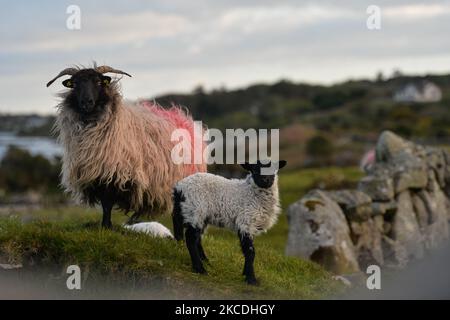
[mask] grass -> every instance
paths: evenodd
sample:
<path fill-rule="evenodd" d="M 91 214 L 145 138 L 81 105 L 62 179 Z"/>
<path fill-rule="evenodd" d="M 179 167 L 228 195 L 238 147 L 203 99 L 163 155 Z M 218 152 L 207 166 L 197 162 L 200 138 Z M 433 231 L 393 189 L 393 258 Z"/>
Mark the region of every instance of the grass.
<path fill-rule="evenodd" d="M 242 275 L 243 259 L 236 234 L 212 227 L 203 238 L 204 246 L 210 262 L 206 267 L 209 274 L 205 276 L 192 273 L 188 252 L 184 244 L 169 240 L 154 238 L 128 231 L 119 226 L 126 218 L 120 214 L 114 214 L 115 231 L 101 230 L 98 225 L 100 214 L 95 210 L 79 208 L 42 209 L 30 215 L 22 215 L 0 218 L 0 258 L 11 263 L 23 263 L 25 267 L 30 269 L 53 268 L 64 270 L 69 264 L 78 264 L 82 270 L 88 271 L 84 281 L 84 288 L 93 287 L 95 283 L 102 282 L 115 283 L 132 293 L 137 282 L 140 289 L 158 287 L 159 297 L 187 298 L 310 299 L 323 298 L 334 294 L 342 289 L 339 283 L 331 279 L 331 275 L 318 265 L 312 262 L 284 256 L 284 250 L 288 228 L 286 216 L 282 214 L 276 226 L 266 234 L 257 238 L 255 245 L 257 252 L 255 263 L 255 270 L 260 283 L 259 287 L 245 285 Z M 282 203 L 285 208 L 304 193 L 313 181 L 340 172 L 354 180 L 359 175 L 355 169 L 331 169 L 302 170 L 281 175 L 280 184 Z M 168 217 L 164 217 L 159 220 L 167 226 L 172 227 Z"/>

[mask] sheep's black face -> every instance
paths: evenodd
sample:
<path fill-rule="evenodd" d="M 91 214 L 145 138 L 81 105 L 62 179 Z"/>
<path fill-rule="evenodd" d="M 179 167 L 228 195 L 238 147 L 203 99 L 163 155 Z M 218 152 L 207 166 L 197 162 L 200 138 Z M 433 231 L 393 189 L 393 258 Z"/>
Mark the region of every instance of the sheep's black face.
<path fill-rule="evenodd" d="M 100 73 L 92 69 L 85 69 L 79 71 L 69 79 L 63 81 L 63 85 L 71 89 L 69 94 L 66 99 L 67 105 L 79 114 L 86 119 L 91 119 L 101 114 L 108 103 L 110 99 L 108 88 L 110 84 L 111 78 Z"/>
<path fill-rule="evenodd" d="M 252 164 L 246 163 L 241 165 L 244 169 L 251 172 L 253 180 L 258 187 L 263 188 L 271 188 L 275 180 L 275 177 L 279 169 L 283 168 L 287 163 L 286 161 L 282 160 L 273 164 L 272 162 L 262 163 L 259 160 L 256 164 Z"/>

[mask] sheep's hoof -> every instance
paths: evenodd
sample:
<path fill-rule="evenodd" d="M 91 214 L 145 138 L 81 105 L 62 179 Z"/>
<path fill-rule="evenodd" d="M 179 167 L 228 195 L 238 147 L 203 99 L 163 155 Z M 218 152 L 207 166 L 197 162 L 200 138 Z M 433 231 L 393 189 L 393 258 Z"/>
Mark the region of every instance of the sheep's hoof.
<path fill-rule="evenodd" d="M 200 274 L 206 275 L 207 273 L 207 272 L 203 267 L 201 268 L 194 268 L 194 272 Z"/>
<path fill-rule="evenodd" d="M 102 223 L 102 229 L 104 229 L 111 230 L 112 228 L 112 224 L 108 223 L 104 223 L 103 225 Z"/>
<path fill-rule="evenodd" d="M 246 280 L 247 284 L 257 286 L 259 285 L 259 281 L 255 278 L 246 278 Z"/>

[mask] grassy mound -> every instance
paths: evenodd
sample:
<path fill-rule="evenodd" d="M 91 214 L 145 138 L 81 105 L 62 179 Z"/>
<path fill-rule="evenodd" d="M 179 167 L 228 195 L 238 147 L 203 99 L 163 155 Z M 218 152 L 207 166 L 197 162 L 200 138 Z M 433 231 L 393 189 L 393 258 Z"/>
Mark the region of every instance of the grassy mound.
<path fill-rule="evenodd" d="M 189 255 L 184 243 L 177 243 L 173 240 L 153 238 L 145 235 L 133 233 L 120 227 L 126 218 L 120 214 L 113 215 L 114 231 L 102 230 L 99 226 L 100 215 L 97 210 L 77 208 L 43 209 L 29 214 L 0 218 L 0 262 L 22 263 L 27 271 L 46 270 L 50 268 L 60 276 L 59 284 L 63 286 L 67 277 L 65 270 L 68 265 L 76 264 L 81 267 L 83 280 L 82 289 L 95 291 L 100 283 L 112 284 L 122 292 L 124 297 L 132 297 L 136 291 L 154 290 L 156 298 L 210 298 L 255 299 L 259 298 L 276 299 L 310 299 L 323 298 L 335 294 L 342 289 L 340 283 L 331 279 L 331 275 L 318 265 L 308 261 L 284 256 L 288 226 L 285 214 L 281 215 L 278 223 L 272 230 L 256 239 L 255 244 L 256 251 L 255 272 L 260 282 L 259 286 L 248 286 L 242 279 L 243 258 L 237 237 L 234 233 L 211 227 L 203 237 L 204 247 L 210 263 L 205 266 L 209 275 L 197 275 L 192 272 Z M 291 172 L 281 176 L 280 181 L 281 197 L 284 208 L 297 199 L 319 178 L 328 178 L 340 172 L 354 180 L 358 177 L 357 170 L 326 169 L 321 171 L 313 170 L 304 170 L 300 172 Z M 171 228 L 168 216 L 159 221 Z"/>
<path fill-rule="evenodd" d="M 98 281 L 113 281 L 120 285 L 130 282 L 136 282 L 151 287 L 153 282 L 162 288 L 161 295 L 182 298 L 243 298 L 319 298 L 333 293 L 339 286 L 320 266 L 310 262 L 284 256 L 269 246 L 261 242 L 257 247 L 256 272 L 261 282 L 261 286 L 251 287 L 245 284 L 241 275 L 243 264 L 243 259 L 237 239 L 233 241 L 212 235 L 205 235 L 204 246 L 211 264 L 206 266 L 209 275 L 199 275 L 192 273 L 189 256 L 184 244 L 170 240 L 154 238 L 130 232 L 119 227 L 112 231 L 102 230 L 97 227 L 96 220 L 82 219 L 76 222 L 70 221 L 53 222 L 37 221 L 23 225 L 18 219 L 4 218 L 0 220 L 0 252 L 7 257 L 10 263 L 23 263 L 26 268 L 52 267 L 60 268 L 62 273 L 68 265 L 75 264 L 80 265 L 82 272 L 87 269 L 89 274 L 82 286 L 89 288 L 89 282 L 98 283 Z"/>

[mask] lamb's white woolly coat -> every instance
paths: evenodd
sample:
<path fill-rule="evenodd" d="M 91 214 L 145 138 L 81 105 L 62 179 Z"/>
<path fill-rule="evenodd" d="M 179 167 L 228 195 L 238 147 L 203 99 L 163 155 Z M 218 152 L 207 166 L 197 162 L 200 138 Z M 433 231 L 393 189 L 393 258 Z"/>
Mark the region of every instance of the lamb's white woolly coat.
<path fill-rule="evenodd" d="M 251 175 L 249 175 L 244 179 L 227 179 L 223 177 L 207 173 L 197 173 L 183 179 L 176 184 L 175 189 L 182 193 L 183 199 L 180 204 L 181 212 L 184 222 L 200 229 L 204 229 L 209 224 L 230 229 L 245 234 L 254 236 L 266 231 L 272 227 L 276 222 L 280 211 L 280 207 L 278 189 L 278 179 L 276 175 L 273 185 L 266 189 L 258 187 L 255 183 Z"/>

